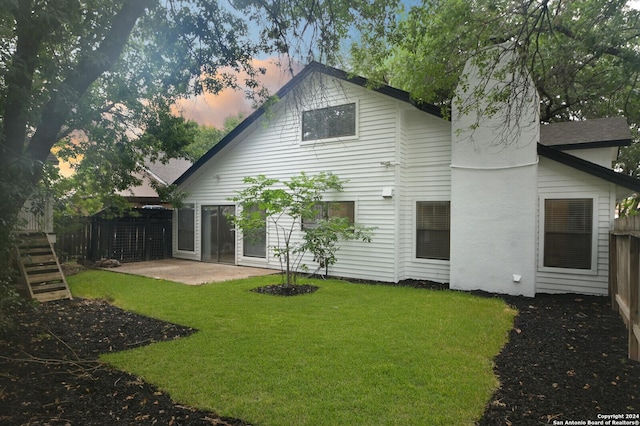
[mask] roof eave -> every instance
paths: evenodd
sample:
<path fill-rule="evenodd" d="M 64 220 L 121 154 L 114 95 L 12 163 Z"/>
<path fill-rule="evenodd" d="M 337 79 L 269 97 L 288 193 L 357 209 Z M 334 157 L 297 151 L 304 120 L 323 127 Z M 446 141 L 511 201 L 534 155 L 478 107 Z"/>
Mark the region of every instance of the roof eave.
<path fill-rule="evenodd" d="M 257 109 L 237 126 L 199 159 L 195 163 L 172 183 L 176 185 L 181 185 L 201 167 L 222 150 L 237 137 L 260 118 L 266 111 L 266 106 L 262 106 Z M 369 82 L 366 78 L 357 76 L 350 76 L 347 72 L 313 61 L 281 88 L 275 95 L 278 99 L 284 98 L 288 93 L 305 79 L 309 75 L 314 72 L 318 72 L 364 87 L 368 87 Z M 426 103 L 417 103 L 412 100 L 409 93 L 389 86 L 382 85 L 371 90 L 391 97 L 398 100 L 409 103 L 418 109 L 429 114 L 442 118 L 441 109 L 434 105 Z"/>
<path fill-rule="evenodd" d="M 618 140 L 602 141 L 582 143 L 576 144 L 567 144 L 545 145 L 545 146 L 553 148 L 553 149 L 566 151 L 573 150 L 616 147 L 627 146 L 631 145 L 632 141 L 631 139 L 620 139 Z"/>
<path fill-rule="evenodd" d="M 537 149 L 538 154 L 544 157 L 561 163 L 573 168 L 605 180 L 609 182 L 626 188 L 636 192 L 640 192 L 640 180 L 623 174 L 566 153 L 554 148 L 543 145 L 538 143 Z"/>

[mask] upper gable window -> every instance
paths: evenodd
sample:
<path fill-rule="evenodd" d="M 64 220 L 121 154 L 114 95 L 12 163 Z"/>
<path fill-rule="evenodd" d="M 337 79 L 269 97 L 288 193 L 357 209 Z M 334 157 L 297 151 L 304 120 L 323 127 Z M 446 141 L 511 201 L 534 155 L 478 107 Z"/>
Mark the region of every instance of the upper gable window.
<path fill-rule="evenodd" d="M 304 111 L 302 117 L 302 140 L 304 141 L 351 136 L 356 135 L 356 103 L 351 103 L 342 105 L 307 111 Z"/>

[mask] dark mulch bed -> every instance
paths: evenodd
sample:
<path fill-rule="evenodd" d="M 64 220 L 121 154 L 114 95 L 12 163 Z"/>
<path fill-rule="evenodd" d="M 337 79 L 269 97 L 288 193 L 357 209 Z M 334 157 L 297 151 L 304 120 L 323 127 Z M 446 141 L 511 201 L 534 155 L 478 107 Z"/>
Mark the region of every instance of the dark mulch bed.
<path fill-rule="evenodd" d="M 190 335 L 194 330 L 125 312 L 103 301 L 77 300 L 43 303 L 34 312 L 23 311 L 18 317 L 19 328 L 0 339 L 0 424 L 63 425 L 147 424 L 178 425 L 246 425 L 240 420 L 220 417 L 212 413 L 178 405 L 165 393 L 135 377 L 97 363 L 97 354 L 126 349 L 155 342 Z M 543 296 L 534 298 L 505 297 L 506 301 L 519 310 L 509 342 L 495 360 L 495 370 L 502 384 L 489 402 L 480 425 L 526 425 L 553 424 L 553 420 L 598 420 L 598 414 L 640 413 L 640 363 L 627 360 L 627 332 L 618 314 L 612 311 L 608 298 L 571 295 Z M 445 288 L 420 281 L 408 281 L 401 284 L 419 288 Z"/>
<path fill-rule="evenodd" d="M 540 295 L 533 299 L 514 297 L 503 298 L 511 305 L 517 308 L 519 312 L 509 336 L 509 341 L 495 360 L 495 371 L 501 383 L 500 388 L 495 392 L 480 425 L 528 425 L 551 424 L 555 421 L 569 424 L 568 420 L 581 421 L 598 421 L 604 419 L 597 415 L 640 413 L 640 363 L 627 359 L 627 331 L 619 314 L 612 311 L 609 297 L 574 295 Z M 640 424 L 640 417 L 628 416 L 636 421 Z"/>
<path fill-rule="evenodd" d="M 302 284 L 291 285 L 275 284 L 274 285 L 270 285 L 256 288 L 251 290 L 258 293 L 279 296 L 293 296 L 307 294 L 317 291 L 320 288 L 314 285 Z"/>
<path fill-rule="evenodd" d="M 99 354 L 128 349 L 160 341 L 173 339 L 190 335 L 197 330 L 167 323 L 118 309 L 103 301 L 77 299 L 44 303 L 33 309 L 24 309 L 17 317 L 18 328 L 0 336 L 0 425 L 110 425 L 132 424 L 151 425 L 248 425 L 240 420 L 220 417 L 213 413 L 194 409 L 176 404 L 167 394 L 133 376 L 101 364 L 96 360 Z"/>

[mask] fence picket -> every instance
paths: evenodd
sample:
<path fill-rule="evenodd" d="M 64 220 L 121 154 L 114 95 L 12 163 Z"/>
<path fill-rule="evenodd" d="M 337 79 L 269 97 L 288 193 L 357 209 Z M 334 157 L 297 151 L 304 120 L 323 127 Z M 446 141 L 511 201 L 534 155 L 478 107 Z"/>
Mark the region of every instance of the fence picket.
<path fill-rule="evenodd" d="M 121 262 L 131 262 L 171 258 L 171 237 L 172 233 L 171 218 L 171 211 L 138 209 L 137 213 L 116 218 L 102 217 L 98 215 L 73 224 L 69 226 L 57 228 L 57 237 L 56 248 L 63 259 L 78 258 L 96 261 L 104 258 L 115 259 Z"/>
<path fill-rule="evenodd" d="M 639 317 L 640 257 L 640 216 L 620 218 L 615 220 L 613 229 L 610 233 L 610 254 L 609 287 L 613 310 L 619 312 L 628 330 L 628 355 L 630 359 L 640 361 L 640 326 Z"/>

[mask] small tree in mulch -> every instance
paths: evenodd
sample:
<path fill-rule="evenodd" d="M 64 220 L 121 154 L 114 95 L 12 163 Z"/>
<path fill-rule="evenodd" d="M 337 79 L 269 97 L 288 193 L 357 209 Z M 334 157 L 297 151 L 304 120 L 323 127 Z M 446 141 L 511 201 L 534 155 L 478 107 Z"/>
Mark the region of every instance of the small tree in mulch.
<path fill-rule="evenodd" d="M 343 192 L 343 183 L 335 174 L 323 172 L 311 177 L 303 172 L 287 181 L 282 181 L 261 175 L 257 177 L 244 177 L 244 183 L 250 185 L 231 199 L 239 205 L 239 211 L 233 219 L 239 229 L 250 238 L 258 233 L 264 235 L 265 223 L 269 224 L 266 229 L 275 229 L 276 238 L 275 245 L 270 247 L 275 257 L 279 259 L 283 274 L 282 285 L 289 288 L 296 283 L 296 272 L 305 265 L 301 264 L 305 254 L 309 253 L 322 269 L 336 263 L 340 240 L 359 240 L 370 243 L 373 229 L 354 223 L 343 217 L 321 217 L 323 195 L 329 191 Z M 305 221 L 313 222 L 314 226 L 305 228 L 301 239 L 295 237 Z"/>

